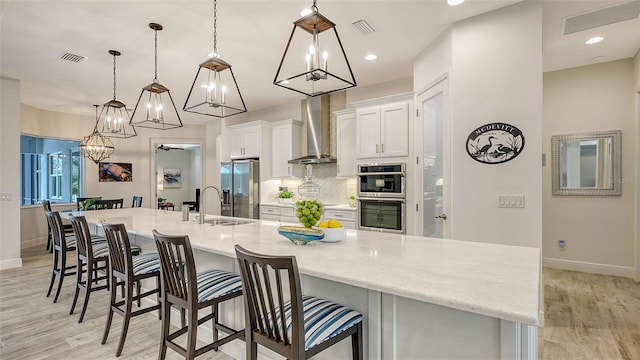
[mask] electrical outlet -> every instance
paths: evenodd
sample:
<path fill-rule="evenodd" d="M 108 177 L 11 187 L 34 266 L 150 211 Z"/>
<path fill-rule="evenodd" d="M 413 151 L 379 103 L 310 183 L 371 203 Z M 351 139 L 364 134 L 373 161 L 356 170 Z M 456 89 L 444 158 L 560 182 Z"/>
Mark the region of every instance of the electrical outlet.
<path fill-rule="evenodd" d="M 11 201 L 11 197 L 12 198 L 10 193 L 0 193 L 0 201 Z"/>
<path fill-rule="evenodd" d="M 498 198 L 498 207 L 501 208 L 523 208 L 525 207 L 524 202 L 524 195 L 498 195 L 497 200 Z"/>

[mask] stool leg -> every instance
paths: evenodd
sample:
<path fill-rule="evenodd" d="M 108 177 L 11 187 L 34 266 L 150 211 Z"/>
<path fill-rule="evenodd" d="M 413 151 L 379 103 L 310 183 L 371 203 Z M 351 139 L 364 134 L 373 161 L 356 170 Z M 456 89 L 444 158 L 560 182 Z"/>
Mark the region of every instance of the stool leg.
<path fill-rule="evenodd" d="M 213 340 L 215 343 L 218 339 L 218 329 L 217 325 L 219 322 L 218 316 L 219 312 L 218 311 L 219 303 L 214 304 L 216 305 L 212 305 L 212 311 L 213 315 L 212 324 Z M 214 351 L 218 351 L 218 347 L 214 347 Z"/>
<path fill-rule="evenodd" d="M 76 271 L 76 282 L 74 296 L 71 307 L 69 315 L 72 315 L 74 311 L 77 301 L 79 292 L 82 282 L 82 271 L 83 263 L 82 261 L 78 256 L 77 260 Z"/>
<path fill-rule="evenodd" d="M 351 336 L 352 342 L 352 346 L 353 360 L 363 360 L 363 345 L 362 324 L 361 322 L 357 324 L 357 331 Z"/>
<path fill-rule="evenodd" d="M 160 349 L 159 353 L 158 360 L 164 360 L 166 356 L 167 349 L 166 340 L 169 336 L 170 324 L 170 319 L 171 307 L 169 303 L 164 300 L 166 297 L 166 293 L 161 302 L 162 320 L 162 325 L 161 340 Z M 184 314 L 182 317 L 183 325 L 184 328 Z M 181 309 L 181 312 L 185 310 Z"/>
<path fill-rule="evenodd" d="M 189 316 L 188 329 L 187 334 L 186 359 L 194 359 L 194 352 L 195 352 L 198 321 L 198 313 L 197 309 L 189 309 Z"/>
<path fill-rule="evenodd" d="M 110 299 L 107 318 L 104 331 L 103 336 L 101 343 L 103 346 L 106 342 L 108 337 L 111 324 L 113 317 L 113 307 L 116 302 L 117 281 L 114 277 L 110 276 L 109 277 L 110 286 L 109 291 Z"/>
<path fill-rule="evenodd" d="M 116 357 L 120 356 L 125 342 L 130 321 L 131 317 L 132 308 L 133 302 L 133 285 L 131 281 L 126 281 L 125 292 L 125 301 L 124 305 L 125 307 L 123 317 L 123 321 L 121 333 L 118 348 L 116 353 Z"/>
<path fill-rule="evenodd" d="M 58 251 L 55 251 L 54 254 L 53 258 L 52 273 L 50 284 L 46 296 L 49 297 L 53 288 L 53 287 L 55 280 L 57 270 L 58 256 Z"/>
<path fill-rule="evenodd" d="M 94 280 L 93 279 L 93 271 L 91 271 L 93 267 L 91 263 L 87 262 L 87 277 L 85 289 L 85 297 L 83 302 L 83 306 L 81 312 L 78 322 L 78 324 L 82 322 L 85 315 L 93 285 Z"/>
<path fill-rule="evenodd" d="M 56 303 L 58 299 L 62 286 L 63 280 L 65 276 L 66 266 L 66 253 L 63 253 L 60 255 L 61 259 L 60 269 L 59 276 L 59 280 L 57 289 L 53 302 Z"/>

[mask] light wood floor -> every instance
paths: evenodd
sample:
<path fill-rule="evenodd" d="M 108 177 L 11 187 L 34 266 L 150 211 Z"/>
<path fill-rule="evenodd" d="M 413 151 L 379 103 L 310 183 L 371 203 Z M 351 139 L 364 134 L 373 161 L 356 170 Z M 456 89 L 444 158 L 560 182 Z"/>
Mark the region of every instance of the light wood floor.
<path fill-rule="evenodd" d="M 23 250 L 23 268 L 0 271 L 0 360 L 17 359 L 114 359 L 121 325 L 121 317 L 115 314 L 108 342 L 104 345 L 100 345 L 106 315 L 107 291 L 93 292 L 83 324 L 78 324 L 79 307 L 74 315 L 68 315 L 73 293 L 73 278 L 67 277 L 57 304 L 45 296 L 50 276 L 51 256 L 41 246 Z M 640 360 L 640 284 L 629 279 L 550 269 L 544 269 L 543 275 L 545 288 L 545 328 L 539 331 L 539 354 L 541 359 L 558 360 L 565 359 Z M 149 313 L 132 319 L 129 331 L 121 359 L 157 359 L 160 325 L 155 313 Z M 227 360 L 232 358 L 223 353 L 210 352 L 197 359 Z M 179 355 L 169 349 L 167 359 L 181 359 Z"/>
<path fill-rule="evenodd" d="M 49 284 L 52 258 L 41 246 L 23 250 L 23 268 L 0 271 L 0 360 L 17 359 L 31 360 L 42 359 L 78 360 L 93 359 L 116 359 L 115 353 L 119 339 L 122 321 L 122 317 L 115 313 L 106 345 L 100 345 L 106 319 L 108 299 L 107 290 L 92 292 L 89 304 L 84 320 L 81 324 L 76 323 L 81 309 L 82 291 L 74 315 L 68 315 L 73 297 L 75 276 L 66 277 L 57 303 L 52 303 L 55 289 L 50 297 L 45 296 Z M 132 318 L 122 355 L 117 359 L 158 359 L 161 323 L 156 311 Z M 202 359 L 228 360 L 232 358 L 221 352 L 211 351 L 197 358 Z M 168 348 L 167 359 L 184 359 L 179 354 Z"/>

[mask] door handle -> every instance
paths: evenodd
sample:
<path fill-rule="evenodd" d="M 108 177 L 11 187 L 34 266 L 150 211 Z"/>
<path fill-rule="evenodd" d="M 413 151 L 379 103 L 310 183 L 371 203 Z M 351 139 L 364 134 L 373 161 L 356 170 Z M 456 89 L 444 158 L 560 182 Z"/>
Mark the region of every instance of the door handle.
<path fill-rule="evenodd" d="M 379 153 L 379 144 L 376 144 L 376 153 Z"/>
<path fill-rule="evenodd" d="M 447 217 L 446 213 L 444 213 L 438 216 L 435 216 L 435 219 L 439 219 L 446 220 L 447 218 Z"/>

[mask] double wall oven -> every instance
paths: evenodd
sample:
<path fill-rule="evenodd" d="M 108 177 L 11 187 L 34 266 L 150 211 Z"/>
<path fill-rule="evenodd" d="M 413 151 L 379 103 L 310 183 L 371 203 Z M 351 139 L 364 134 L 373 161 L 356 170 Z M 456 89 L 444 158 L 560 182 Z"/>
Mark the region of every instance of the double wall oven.
<path fill-rule="evenodd" d="M 357 181 L 358 209 L 358 229 L 405 234 L 405 199 L 406 195 L 405 188 L 405 163 L 377 163 L 375 164 L 358 164 Z"/>

